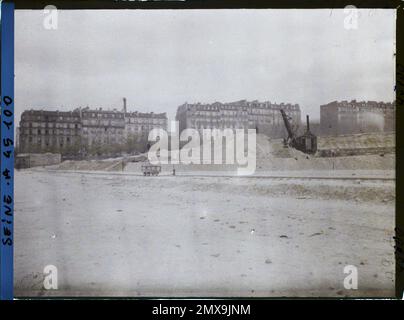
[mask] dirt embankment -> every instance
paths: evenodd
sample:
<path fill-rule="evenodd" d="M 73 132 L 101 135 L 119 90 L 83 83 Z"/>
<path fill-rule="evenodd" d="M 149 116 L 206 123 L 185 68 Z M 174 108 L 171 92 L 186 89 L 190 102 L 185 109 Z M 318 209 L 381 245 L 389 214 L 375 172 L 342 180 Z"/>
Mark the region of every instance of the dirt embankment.
<path fill-rule="evenodd" d="M 395 134 L 382 134 L 368 134 L 332 137 L 319 137 L 318 141 L 318 145 L 320 152 L 338 152 L 343 155 L 346 150 L 348 155 L 332 157 L 321 157 L 317 155 L 308 155 L 292 148 L 285 147 L 281 139 L 271 139 L 262 135 L 257 135 L 257 140 L 255 153 L 256 163 L 256 172 L 294 170 L 395 170 Z M 65 161 L 59 165 L 52 166 L 51 169 L 72 170 L 99 171 L 115 171 L 140 172 L 142 163 L 135 159 L 130 159 L 116 158 L 118 159 L 71 161 L 73 160 Z M 196 164 L 190 165 L 179 164 L 174 166 L 170 164 L 162 165 L 162 171 L 167 172 L 172 171 L 174 167 L 177 172 L 187 171 L 235 171 L 239 166 L 236 161 L 235 165 Z M 350 155 L 349 150 L 357 150 L 360 155 Z M 223 156 L 225 153 L 225 144 L 223 147 Z M 383 152 L 388 149 L 393 152 Z"/>

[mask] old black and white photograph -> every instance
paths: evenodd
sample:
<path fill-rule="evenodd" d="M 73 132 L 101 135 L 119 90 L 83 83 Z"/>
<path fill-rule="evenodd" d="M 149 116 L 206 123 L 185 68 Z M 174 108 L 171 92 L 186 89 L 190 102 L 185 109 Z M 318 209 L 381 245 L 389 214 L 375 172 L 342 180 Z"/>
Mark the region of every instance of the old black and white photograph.
<path fill-rule="evenodd" d="M 392 9 L 361 9 L 351 6 L 337 9 L 62 10 L 50 5 L 41 10 L 19 10 L 15 12 L 15 162 L 14 291 L 18 297 L 394 297 L 395 282 L 394 231 L 395 226 L 396 106 L 395 81 L 396 11 Z"/>

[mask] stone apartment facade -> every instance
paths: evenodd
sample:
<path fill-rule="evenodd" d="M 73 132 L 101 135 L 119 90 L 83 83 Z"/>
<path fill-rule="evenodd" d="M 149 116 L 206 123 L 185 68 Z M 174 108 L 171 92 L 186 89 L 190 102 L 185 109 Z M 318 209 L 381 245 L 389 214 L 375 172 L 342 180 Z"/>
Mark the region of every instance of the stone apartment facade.
<path fill-rule="evenodd" d="M 76 111 L 67 112 L 34 110 L 27 110 L 22 113 L 19 128 L 19 141 L 18 145 L 21 152 L 36 152 L 65 150 L 81 142 L 81 128 L 80 113 Z"/>
<path fill-rule="evenodd" d="M 141 139 L 147 138 L 148 134 L 152 129 L 157 128 L 162 128 L 167 131 L 167 117 L 166 113 L 157 113 L 125 112 L 125 129 L 124 133 L 126 138 L 131 137 L 143 138 Z"/>
<path fill-rule="evenodd" d="M 113 145 L 123 143 L 125 124 L 124 113 L 114 110 L 103 110 L 102 108 L 94 109 L 85 108 L 78 111 L 81 113 L 82 134 L 83 144 L 90 147 L 96 145 Z"/>
<path fill-rule="evenodd" d="M 301 116 L 300 108 L 298 104 L 276 104 L 269 102 L 250 101 L 243 100 L 235 102 L 225 103 L 216 102 L 212 104 L 200 104 L 202 103 L 190 104 L 186 103 L 178 107 L 176 115 L 176 119 L 179 123 L 179 128 L 180 132 L 187 128 L 192 128 L 200 130 L 205 129 L 222 129 L 226 128 L 235 129 L 256 129 L 257 133 L 261 133 L 274 138 L 280 138 L 285 136 L 286 132 L 280 110 L 283 109 L 290 118 L 293 125 L 297 127 L 300 126 Z"/>
<path fill-rule="evenodd" d="M 325 105 L 320 105 L 320 131 L 322 135 L 331 135 L 354 134 L 373 132 L 390 132 L 395 131 L 395 101 L 393 102 L 360 101 L 352 100 L 351 102 L 345 101 L 335 101 Z"/>
<path fill-rule="evenodd" d="M 18 137 L 19 141 L 18 146 L 19 152 L 28 153 L 57 152 L 64 154 L 69 153 L 77 153 L 98 146 L 117 146 L 125 144 L 129 137 L 134 136 L 139 138 L 146 137 L 151 129 L 158 127 L 167 128 L 167 118 L 166 113 L 157 114 L 153 113 L 126 112 L 126 105 L 122 111 L 115 110 L 110 110 L 83 108 L 78 108 L 72 111 L 65 112 L 57 111 L 27 110 L 23 112 L 21 117 Z"/>

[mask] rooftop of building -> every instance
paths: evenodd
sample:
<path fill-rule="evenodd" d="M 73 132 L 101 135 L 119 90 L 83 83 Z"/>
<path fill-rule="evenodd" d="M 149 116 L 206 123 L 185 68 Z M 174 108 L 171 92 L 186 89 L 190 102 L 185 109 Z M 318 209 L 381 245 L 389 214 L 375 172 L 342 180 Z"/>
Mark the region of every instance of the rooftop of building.
<path fill-rule="evenodd" d="M 22 115 L 33 115 L 56 116 L 69 116 L 80 117 L 80 112 L 85 114 L 88 113 L 108 115 L 109 114 L 115 114 L 124 115 L 130 117 L 157 118 L 162 118 L 167 119 L 167 114 L 165 113 L 144 112 L 134 111 L 125 113 L 124 111 L 115 109 L 104 109 L 100 107 L 98 108 L 91 108 L 89 107 L 81 108 L 80 107 L 70 111 L 49 110 L 37 109 L 31 109 L 23 111 Z"/>
<path fill-rule="evenodd" d="M 122 111 L 120 111 L 115 108 L 111 110 L 112 109 L 104 109 L 101 107 L 95 108 L 91 108 L 87 106 L 88 107 L 82 108 L 76 108 L 75 111 L 87 112 L 98 113 L 119 113 Z"/>
<path fill-rule="evenodd" d="M 221 103 L 223 102 L 205 103 L 199 103 L 201 102 L 194 103 L 190 103 L 186 102 L 182 105 L 178 107 L 178 111 L 182 111 L 186 110 L 190 108 L 195 108 L 201 110 L 210 110 L 214 111 L 234 109 L 245 107 L 246 108 L 289 108 L 294 108 L 299 109 L 299 104 L 283 103 L 272 103 L 271 101 L 267 101 L 261 102 L 257 100 L 250 101 L 244 100 L 238 100 L 240 101 L 229 102 Z"/>
<path fill-rule="evenodd" d="M 369 101 L 362 101 L 352 100 L 350 101 L 344 100 L 340 101 L 333 101 L 327 104 L 321 105 L 321 107 L 337 105 L 346 106 L 372 106 L 391 106 L 391 107 L 395 106 L 396 102 L 396 101 L 391 102 L 377 101 L 367 100 Z"/>
<path fill-rule="evenodd" d="M 157 113 L 151 112 L 149 113 L 134 111 L 130 112 L 126 112 L 125 115 L 125 116 L 130 117 L 134 117 L 151 118 L 156 118 L 167 119 L 167 115 L 164 111 L 164 113 Z"/>
<path fill-rule="evenodd" d="M 76 110 L 68 111 L 51 110 L 35 109 L 31 109 L 27 110 L 24 110 L 22 114 L 42 115 L 68 115 L 77 116 L 79 115 L 77 111 Z"/>

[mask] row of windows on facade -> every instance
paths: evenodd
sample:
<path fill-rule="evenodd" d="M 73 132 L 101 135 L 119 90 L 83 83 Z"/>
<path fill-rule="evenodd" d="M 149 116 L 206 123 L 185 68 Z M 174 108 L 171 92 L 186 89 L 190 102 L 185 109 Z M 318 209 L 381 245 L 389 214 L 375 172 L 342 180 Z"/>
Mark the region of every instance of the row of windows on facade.
<path fill-rule="evenodd" d="M 62 147 L 66 145 L 68 146 L 73 143 L 72 139 L 69 137 L 65 137 L 67 138 L 59 137 L 57 140 L 56 137 L 55 137 L 51 139 L 42 139 L 39 137 L 37 137 L 30 136 L 26 138 L 24 137 L 21 138 L 22 145 L 23 143 L 24 145 L 27 140 L 30 144 L 35 143 L 40 146 L 44 144 L 46 146 L 55 146 L 60 145 L 58 146 Z M 96 138 L 84 140 L 90 144 L 95 143 L 114 143 L 119 141 L 119 140 L 113 137 L 111 137 L 105 138 L 98 137 Z"/>
<path fill-rule="evenodd" d="M 62 144 L 66 141 L 67 144 L 70 144 L 72 140 L 71 141 L 71 137 L 65 137 L 67 138 L 61 137 L 60 137 L 57 139 L 56 137 L 50 138 L 46 138 L 42 140 L 42 138 L 37 136 L 28 136 L 27 138 L 25 137 L 21 137 L 21 140 L 23 143 L 27 141 L 31 143 L 35 141 L 37 144 L 41 145 L 43 141 L 47 146 L 51 141 L 53 145 L 54 145 L 58 144 L 57 143 L 58 140 L 60 144 Z"/>
<path fill-rule="evenodd" d="M 195 124 L 194 127 L 196 129 L 246 129 L 250 127 L 245 125 L 239 124 L 232 124 L 228 125 L 214 126 L 207 124 Z"/>
<path fill-rule="evenodd" d="M 56 135 L 79 135 L 79 132 L 75 130 L 63 129 L 43 129 L 38 128 L 33 129 L 21 128 L 21 135 L 49 135 L 47 134 Z M 83 128 L 83 134 L 101 134 L 105 133 L 106 134 L 112 134 L 123 135 L 123 130 L 119 130 L 112 128 L 105 127 L 100 129 L 93 129 Z M 131 127 L 126 130 L 132 132 L 137 132 L 146 130 L 150 130 L 154 128 L 154 126 L 138 126 L 134 127 Z"/>
<path fill-rule="evenodd" d="M 92 113 L 83 112 L 82 115 L 83 118 L 89 117 L 92 118 L 102 118 L 125 119 L 123 118 L 130 119 L 162 119 L 164 120 L 163 116 L 151 114 L 138 114 L 134 113 L 126 114 L 120 112 L 110 113 L 106 112 L 106 113 L 98 113 L 90 112 Z"/>
<path fill-rule="evenodd" d="M 163 121 L 167 118 L 161 116 L 157 116 L 147 115 L 142 116 L 141 114 L 127 115 L 126 116 L 122 113 L 103 114 L 97 113 L 92 113 L 88 114 L 83 114 L 83 118 L 97 118 L 110 119 L 108 118 L 117 119 L 124 119 L 134 121 L 143 120 L 148 121 L 152 121 L 156 120 L 159 121 Z"/>
<path fill-rule="evenodd" d="M 338 103 L 339 102 L 331 104 L 329 105 L 336 105 L 344 107 L 355 108 L 393 108 L 395 105 L 395 103 L 372 103 L 366 102 L 348 103 L 342 102 Z"/>
<path fill-rule="evenodd" d="M 93 118 L 104 118 L 123 119 L 124 117 L 125 116 L 121 113 L 82 113 L 82 117 L 84 118 L 88 117 Z"/>
<path fill-rule="evenodd" d="M 83 126 L 88 125 L 113 125 L 111 124 L 122 126 L 122 127 L 126 125 L 135 125 L 139 124 L 162 125 L 166 124 L 167 120 L 151 119 L 134 119 L 131 121 L 132 119 L 127 119 L 129 120 L 125 122 L 121 121 L 103 120 L 94 119 L 90 120 L 83 120 L 82 122 Z"/>
<path fill-rule="evenodd" d="M 393 103 L 389 102 L 385 103 L 386 102 L 365 102 L 367 101 L 359 102 L 354 102 L 356 101 L 349 102 L 345 101 L 339 102 L 335 101 L 322 106 L 321 104 L 320 109 L 321 110 L 325 109 L 335 111 L 337 112 L 343 110 L 351 110 L 356 111 L 367 110 L 371 109 L 372 110 L 392 110 L 392 112 L 395 108 L 395 100 Z"/>
<path fill-rule="evenodd" d="M 37 127 L 46 128 L 71 128 L 78 129 L 80 128 L 80 124 L 59 123 L 45 122 L 40 123 L 36 122 L 22 122 L 21 125 L 21 127 L 37 128 Z"/>
<path fill-rule="evenodd" d="M 37 116 L 29 114 L 23 114 L 21 118 L 21 120 L 26 121 L 36 121 L 55 122 L 59 121 L 74 122 L 79 122 L 80 120 L 81 119 L 77 116 L 73 117 L 71 116 L 51 116 L 37 115 Z"/>
<path fill-rule="evenodd" d="M 280 125 L 283 123 L 280 121 L 276 121 L 272 122 L 268 121 L 260 121 L 262 120 L 255 122 L 223 122 L 219 124 L 209 122 L 201 121 L 191 121 L 191 126 L 198 128 L 254 128 L 257 124 L 276 125 Z"/>
<path fill-rule="evenodd" d="M 80 133 L 74 129 L 30 129 L 22 128 L 21 130 L 21 134 L 38 135 L 58 134 L 71 135 L 77 135 Z"/>
<path fill-rule="evenodd" d="M 114 138 L 106 139 L 105 137 L 104 139 L 100 138 L 96 138 L 94 139 L 90 139 L 88 140 L 88 144 L 92 145 L 93 144 L 98 144 L 96 143 L 100 144 L 102 143 L 106 144 L 110 143 L 114 144 L 118 142 L 120 142 Z"/>
<path fill-rule="evenodd" d="M 122 130 L 118 130 L 111 128 L 104 127 L 106 128 L 98 129 L 94 129 L 88 130 L 87 128 L 83 128 L 83 134 L 111 134 L 122 135 L 123 133 L 123 131 Z"/>
<path fill-rule="evenodd" d="M 221 119 L 213 118 L 208 119 L 199 117 L 193 117 L 191 118 L 191 122 L 197 122 L 216 123 L 232 123 L 234 122 L 239 123 L 237 122 L 244 123 L 253 123 L 255 122 L 272 124 L 270 123 L 278 123 L 282 121 L 282 119 L 280 116 L 276 117 L 263 116 L 252 116 L 254 117 L 245 118 L 245 119 L 239 118 L 241 119 L 235 118 L 225 118 Z M 299 118 L 295 116 L 294 118 L 299 119 Z"/>
<path fill-rule="evenodd" d="M 22 128 L 63 128 L 67 129 L 68 128 L 75 129 L 79 129 L 82 127 L 78 124 L 58 123 L 40 123 L 36 122 L 32 123 L 33 122 L 27 123 L 29 122 L 23 122 L 22 124 Z M 147 125 L 148 124 L 140 126 L 140 128 L 145 129 L 150 128 L 150 127 L 155 125 L 156 126 L 160 125 L 162 123 L 151 124 Z M 135 124 L 134 127 L 137 128 L 138 124 Z M 85 130 L 86 129 L 84 125 L 83 126 L 83 130 Z M 108 124 L 103 124 L 106 125 L 110 125 L 110 123 L 106 123 Z"/>
<path fill-rule="evenodd" d="M 21 124 L 22 127 L 38 127 L 47 128 L 45 127 L 54 128 L 52 127 L 59 128 L 74 128 L 78 129 L 82 126 L 78 123 L 64 123 L 42 122 L 33 122 L 23 121 Z M 139 119 L 138 121 L 128 122 L 128 123 L 136 125 L 137 124 L 145 124 L 162 125 L 166 124 L 166 120 L 163 120 L 153 119 L 150 121 Z M 109 125 L 118 124 L 123 127 L 125 123 L 112 122 L 109 120 L 105 121 L 101 123 L 96 120 L 94 121 L 83 121 L 83 127 L 90 124 L 95 125 Z"/>
<path fill-rule="evenodd" d="M 191 117 L 190 120 L 193 121 L 203 122 L 216 123 L 220 124 L 221 123 L 227 123 L 240 122 L 244 123 L 251 122 L 258 122 L 265 123 L 263 122 L 271 123 L 278 122 L 282 120 L 282 118 L 280 117 L 271 117 L 253 116 L 255 117 L 243 118 L 223 118 L 219 119 L 215 118 Z M 299 117 L 291 117 L 297 120 L 299 119 Z"/>
<path fill-rule="evenodd" d="M 82 126 L 91 126 L 89 125 L 96 126 L 108 126 L 113 125 L 117 126 L 124 127 L 124 122 L 122 121 L 116 121 L 112 120 L 108 119 L 110 120 L 83 120 L 82 122 Z"/>
<path fill-rule="evenodd" d="M 126 121 L 126 123 L 136 124 L 137 123 L 146 123 L 161 124 L 165 124 L 167 121 L 167 119 L 149 118 L 127 118 Z"/>
<path fill-rule="evenodd" d="M 89 132 L 94 134 L 98 133 L 107 132 L 112 133 L 123 134 L 125 130 L 126 132 L 145 131 L 149 131 L 155 128 L 161 127 L 162 126 L 150 125 L 142 125 L 140 126 L 134 126 L 128 127 L 124 130 L 122 130 L 114 128 L 110 128 L 106 127 L 100 128 L 91 129 L 87 128 L 83 128 L 83 133 L 86 134 Z"/>
<path fill-rule="evenodd" d="M 223 104 L 219 103 L 215 104 L 203 104 L 199 103 L 195 104 L 185 104 L 180 107 L 185 107 L 189 110 L 193 109 L 204 110 L 221 110 L 225 111 L 230 110 L 237 110 L 260 109 L 277 109 L 275 110 L 283 109 L 292 110 L 299 109 L 299 105 L 285 104 L 284 103 L 278 104 L 273 104 L 270 102 L 249 102 L 242 101 L 229 104 Z"/>
<path fill-rule="evenodd" d="M 150 130 L 149 131 L 155 128 L 160 128 L 163 126 L 153 126 L 149 125 L 151 126 L 135 126 L 129 127 L 128 126 L 127 131 L 133 131 L 131 132 L 138 131 L 146 131 Z"/>
<path fill-rule="evenodd" d="M 256 109 L 251 112 L 241 111 L 227 111 L 215 112 L 209 111 L 197 110 L 192 113 L 194 115 L 209 116 L 218 117 L 218 116 L 222 117 L 231 116 L 236 117 L 240 116 L 261 115 L 278 115 L 279 111 L 280 110 L 266 109 Z M 289 114 L 297 115 L 300 114 L 300 111 L 288 111 Z"/>
<path fill-rule="evenodd" d="M 121 127 L 121 128 L 134 126 L 143 125 L 148 126 L 146 125 L 153 126 L 163 126 L 167 123 L 165 122 L 148 122 L 144 121 L 133 123 L 127 123 L 127 124 L 109 121 L 97 122 L 90 121 L 88 122 L 84 122 L 83 120 L 83 128 L 87 126 L 95 127 L 106 126 L 112 126 Z"/>
<path fill-rule="evenodd" d="M 220 124 L 221 123 L 237 123 L 235 122 L 246 123 L 251 122 L 251 119 L 245 118 L 236 119 L 230 118 L 221 119 L 213 118 L 191 117 L 193 118 L 188 119 L 192 122 L 197 122 L 216 123 Z"/>

